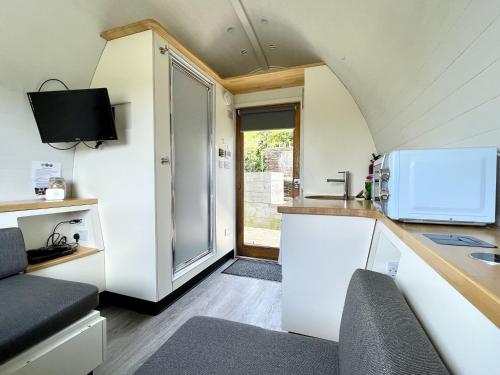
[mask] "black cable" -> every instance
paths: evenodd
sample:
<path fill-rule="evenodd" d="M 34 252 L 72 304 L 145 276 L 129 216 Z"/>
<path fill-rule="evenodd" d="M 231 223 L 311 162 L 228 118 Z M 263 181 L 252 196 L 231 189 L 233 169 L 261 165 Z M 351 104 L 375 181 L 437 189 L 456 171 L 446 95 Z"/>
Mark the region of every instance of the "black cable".
<path fill-rule="evenodd" d="M 60 233 L 56 232 L 59 226 L 65 224 L 76 224 L 81 222 L 81 219 L 71 219 L 73 220 L 62 221 L 56 224 L 51 234 L 47 239 L 46 243 L 46 247 L 49 247 L 49 241 L 51 244 L 51 246 L 61 246 L 66 245 L 75 246 L 73 245 L 79 246 L 79 244 L 77 243 L 68 243 L 67 241 L 67 237 L 60 234 Z"/>
<path fill-rule="evenodd" d="M 98 149 L 100 145 L 101 146 L 103 142 L 101 141 L 96 141 L 96 143 L 94 147 L 93 147 L 89 145 L 84 141 L 81 142 L 87 147 L 91 149 Z"/>
<path fill-rule="evenodd" d="M 78 146 L 81 142 L 78 142 L 73 145 L 67 148 L 60 148 L 52 145 L 52 144 L 48 143 L 46 144 L 53 148 L 57 150 L 69 150 L 74 148 Z"/>
<path fill-rule="evenodd" d="M 70 90 L 68 86 L 61 80 L 56 78 L 52 78 L 45 80 L 40 86 L 37 92 L 40 92 L 44 85 L 49 82 L 52 81 L 56 81 L 62 84 L 66 89 L 66 90 Z"/>

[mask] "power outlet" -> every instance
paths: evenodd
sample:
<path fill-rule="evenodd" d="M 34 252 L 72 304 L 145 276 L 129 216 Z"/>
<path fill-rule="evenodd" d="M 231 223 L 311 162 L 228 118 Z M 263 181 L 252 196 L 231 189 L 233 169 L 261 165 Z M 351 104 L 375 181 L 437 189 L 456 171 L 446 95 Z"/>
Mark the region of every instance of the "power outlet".
<path fill-rule="evenodd" d="M 386 274 L 394 278 L 396 277 L 398 269 L 399 262 L 397 261 L 390 261 L 386 263 Z"/>
<path fill-rule="evenodd" d="M 80 236 L 79 241 L 88 241 L 88 230 L 86 229 L 81 229 L 79 230 L 78 230 L 74 233 L 78 233 Z"/>
<path fill-rule="evenodd" d="M 231 229 L 229 228 L 225 228 L 224 231 L 224 236 L 227 237 L 231 235 Z"/>

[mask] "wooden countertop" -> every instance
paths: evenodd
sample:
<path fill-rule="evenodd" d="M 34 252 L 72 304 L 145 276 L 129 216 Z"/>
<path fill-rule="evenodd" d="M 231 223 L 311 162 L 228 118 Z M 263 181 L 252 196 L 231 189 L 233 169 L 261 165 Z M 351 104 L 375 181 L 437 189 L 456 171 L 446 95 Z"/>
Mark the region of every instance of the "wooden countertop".
<path fill-rule="evenodd" d="M 62 201 L 29 200 L 25 201 L 14 201 L 0 202 L 0 213 L 5 212 L 21 211 L 28 210 L 41 209 L 62 207 L 66 207 L 84 205 L 88 205 L 97 204 L 97 199 L 93 198 L 69 198 Z"/>
<path fill-rule="evenodd" d="M 477 252 L 500 253 L 500 249 L 438 245 L 423 235 L 425 233 L 470 235 L 500 247 L 500 228 L 492 226 L 482 227 L 402 223 L 391 220 L 375 209 L 369 201 L 316 200 L 301 197 L 294 199 L 289 205 L 278 207 L 278 212 L 289 214 L 301 214 L 366 217 L 380 220 L 391 230 L 408 246 L 470 302 L 496 325 L 500 329 L 500 266 L 487 264 L 468 257 L 471 252 Z"/>
<path fill-rule="evenodd" d="M 332 200 L 310 199 L 298 197 L 288 204 L 283 206 L 278 207 L 278 213 L 297 214 L 324 215 L 366 217 L 376 219 L 380 217 L 380 213 L 373 207 L 371 201 L 341 200 Z"/>

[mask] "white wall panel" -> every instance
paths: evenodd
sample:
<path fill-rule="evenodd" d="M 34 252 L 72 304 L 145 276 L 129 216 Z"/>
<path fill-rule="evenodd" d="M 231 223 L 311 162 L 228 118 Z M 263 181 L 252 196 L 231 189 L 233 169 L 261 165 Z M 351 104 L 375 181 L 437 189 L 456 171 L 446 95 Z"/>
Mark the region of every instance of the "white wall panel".
<path fill-rule="evenodd" d="M 76 191 L 79 196 L 98 197 L 105 248 L 106 264 L 106 290 L 152 301 L 157 301 L 155 221 L 154 100 L 153 65 L 153 31 L 146 31 L 124 38 L 120 38 L 107 43 L 92 82 L 92 87 L 107 87 L 113 103 L 130 103 L 117 107 L 117 126 L 118 140 L 104 144 L 99 150 L 93 150 L 80 146 L 76 151 L 74 173 Z"/>
<path fill-rule="evenodd" d="M 299 86 L 300 87 L 294 87 L 261 91 L 250 93 L 240 94 L 234 95 L 234 104 L 235 108 L 247 107 L 265 105 L 296 102 L 302 101 L 303 87 Z"/>
<path fill-rule="evenodd" d="M 368 166 L 371 155 L 375 150 L 375 146 L 365 120 L 354 100 L 348 91 L 328 67 L 306 68 L 305 73 L 304 104 L 303 139 L 302 144 L 304 174 L 303 179 L 303 189 L 305 194 L 322 194 L 343 195 L 343 183 L 327 183 L 326 178 L 342 178 L 338 171 L 349 170 L 351 174 L 351 184 L 350 195 L 356 195 L 364 186 L 364 180 L 368 173 Z"/>
<path fill-rule="evenodd" d="M 31 180 L 31 161 L 45 161 L 58 162 L 62 164 L 62 175 L 67 181 L 69 187 L 71 188 L 72 173 L 73 167 L 74 150 L 68 151 L 59 151 L 51 148 L 41 142 L 26 94 L 23 90 L 11 90 L 0 86 L 0 201 L 7 201 L 33 199 Z M 0 75 L 7 74 L 0 71 Z"/>
<path fill-rule="evenodd" d="M 395 148 L 438 147 L 447 146 L 462 138 L 462 145 L 473 145 L 465 140 L 474 138 L 478 135 L 500 128 L 500 122 L 492 119 L 500 116 L 500 107 L 494 103 L 500 95 L 498 83 L 500 79 L 500 51 L 498 47 L 500 40 L 500 1 L 472 1 L 456 19 L 448 32 L 435 36 L 439 43 L 433 53 L 426 58 L 421 69 L 407 79 L 406 89 L 400 92 L 398 97 L 394 98 L 393 106 L 387 110 L 385 116 L 370 119 L 369 124 L 373 132 L 375 141 L 380 151 L 388 151 Z M 480 142 L 475 140 L 475 145 L 500 147 L 500 138 L 487 137 Z"/>
<path fill-rule="evenodd" d="M 36 0 L 27 0 L 22 2 L 2 1 L 0 16 L 0 101 L 0 201 L 11 200 L 32 199 L 31 184 L 31 160 L 61 162 L 63 167 L 62 173 L 64 178 L 71 183 L 72 175 L 74 151 L 60 151 L 52 149 L 41 142 L 26 94 L 29 91 L 36 91 L 41 83 L 46 79 L 54 77 L 62 79 L 72 88 L 84 88 L 88 86 L 104 44 L 99 35 L 105 13 L 85 12 L 83 2 L 68 2 L 64 0 L 53 0 L 43 3 Z M 61 89 L 60 84 L 48 84 L 45 89 L 50 90 Z"/>

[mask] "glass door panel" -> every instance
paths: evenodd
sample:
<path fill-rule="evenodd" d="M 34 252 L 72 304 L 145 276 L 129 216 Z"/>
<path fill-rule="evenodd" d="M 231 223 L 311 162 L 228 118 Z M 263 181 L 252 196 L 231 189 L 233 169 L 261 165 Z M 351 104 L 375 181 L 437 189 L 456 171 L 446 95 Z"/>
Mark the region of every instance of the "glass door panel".
<path fill-rule="evenodd" d="M 171 135 L 173 158 L 172 164 L 173 188 L 173 222 L 174 236 L 173 240 L 174 258 L 174 272 L 179 270 L 212 251 L 212 188 L 211 177 L 212 169 L 211 101 L 211 86 L 197 77 L 185 67 L 178 63 L 173 58 L 171 67 L 172 71 L 171 78 Z"/>

